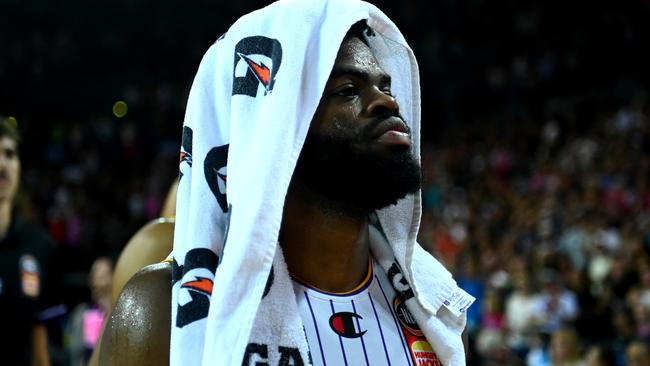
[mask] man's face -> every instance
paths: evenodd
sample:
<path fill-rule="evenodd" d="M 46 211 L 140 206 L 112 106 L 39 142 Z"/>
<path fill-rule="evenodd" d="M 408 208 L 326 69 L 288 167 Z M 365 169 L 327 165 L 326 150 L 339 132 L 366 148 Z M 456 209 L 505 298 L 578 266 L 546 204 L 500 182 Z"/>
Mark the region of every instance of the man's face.
<path fill-rule="evenodd" d="M 296 178 L 307 187 L 329 199 L 367 211 L 372 211 L 395 203 L 399 199 L 420 189 L 420 167 L 411 152 L 410 130 L 399 114 L 399 107 L 391 92 L 391 78 L 383 71 L 369 48 L 360 39 L 352 37 L 344 41 L 338 53 L 332 73 L 326 85 L 319 105 L 312 120 L 309 133 L 296 168 Z"/>
<path fill-rule="evenodd" d="M 12 201 L 18 188 L 20 172 L 20 161 L 18 155 L 16 142 L 8 137 L 4 136 L 0 138 L 0 202 L 7 201 Z"/>

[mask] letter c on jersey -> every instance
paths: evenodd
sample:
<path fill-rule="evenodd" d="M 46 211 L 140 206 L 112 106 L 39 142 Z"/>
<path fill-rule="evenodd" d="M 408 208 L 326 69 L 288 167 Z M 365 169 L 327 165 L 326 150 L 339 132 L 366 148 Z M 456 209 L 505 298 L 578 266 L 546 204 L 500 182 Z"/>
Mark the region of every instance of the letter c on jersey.
<path fill-rule="evenodd" d="M 329 320 L 329 323 L 332 330 L 339 335 L 346 338 L 357 338 L 362 336 L 368 331 L 366 330 L 361 331 L 359 327 L 355 325 L 355 318 L 359 319 L 363 319 L 360 315 L 350 312 L 340 312 L 332 315 Z M 356 324 L 358 324 L 358 320 L 356 320 Z"/>

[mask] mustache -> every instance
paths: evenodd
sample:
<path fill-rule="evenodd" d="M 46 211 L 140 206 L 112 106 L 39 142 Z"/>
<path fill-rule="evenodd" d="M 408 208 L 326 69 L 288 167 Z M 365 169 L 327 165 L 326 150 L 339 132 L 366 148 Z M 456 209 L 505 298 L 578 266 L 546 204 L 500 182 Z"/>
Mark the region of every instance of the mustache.
<path fill-rule="evenodd" d="M 364 136 L 364 138 L 370 138 L 374 130 L 382 123 L 389 118 L 397 118 L 404 124 L 406 128 L 406 132 L 411 136 L 411 129 L 409 125 L 401 114 L 397 111 L 392 111 L 386 110 L 372 119 L 363 129 L 361 136 Z"/>

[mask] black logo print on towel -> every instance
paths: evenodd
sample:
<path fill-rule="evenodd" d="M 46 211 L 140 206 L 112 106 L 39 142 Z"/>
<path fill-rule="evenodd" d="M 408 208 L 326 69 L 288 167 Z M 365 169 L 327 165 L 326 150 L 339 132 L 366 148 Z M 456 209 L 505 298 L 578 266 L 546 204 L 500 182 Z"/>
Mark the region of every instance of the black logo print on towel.
<path fill-rule="evenodd" d="M 246 348 L 243 359 L 242 366 L 270 366 L 269 358 L 273 359 L 274 358 L 279 359 L 277 365 L 278 366 L 304 366 L 304 362 L 298 349 L 299 348 L 291 347 L 277 346 L 277 352 L 274 346 L 270 346 L 266 344 L 254 343 L 249 343 Z"/>
<path fill-rule="evenodd" d="M 394 261 L 388 270 L 387 274 L 389 279 L 395 290 L 401 298 L 405 301 L 415 296 L 411 287 L 403 273 L 397 261 Z"/>
<path fill-rule="evenodd" d="M 253 97 L 258 96 L 258 89 L 262 86 L 265 95 L 271 92 L 275 83 L 275 77 L 280 67 L 282 56 L 282 47 L 278 40 L 260 36 L 245 37 L 237 43 L 235 47 L 233 74 L 233 86 L 232 95 L 247 95 Z"/>
<path fill-rule="evenodd" d="M 193 163 L 192 156 L 193 130 L 187 126 L 183 126 L 180 155 L 179 160 L 179 178 L 182 178 L 185 173 L 183 172 L 186 168 L 183 163 L 187 163 L 190 169 Z"/>
<path fill-rule="evenodd" d="M 210 303 L 210 298 L 212 293 L 214 276 L 218 262 L 218 256 L 210 250 L 205 248 L 196 248 L 187 252 L 185 256 L 184 265 L 179 265 L 174 259 L 173 264 L 172 278 L 174 283 L 185 279 L 181 286 L 181 292 L 186 291 L 192 299 L 182 305 L 179 299 L 175 323 L 177 327 L 181 328 L 196 321 L 203 319 L 207 317 Z"/>
<path fill-rule="evenodd" d="M 227 175 L 227 161 L 229 145 L 227 144 L 221 146 L 215 147 L 210 150 L 206 156 L 204 164 L 204 172 L 206 180 L 218 203 L 224 213 L 228 212 L 228 205 L 226 193 Z"/>
<path fill-rule="evenodd" d="M 274 268 L 272 265 L 267 280 L 263 294 L 262 298 L 265 298 L 268 294 L 270 291 L 274 281 Z"/>

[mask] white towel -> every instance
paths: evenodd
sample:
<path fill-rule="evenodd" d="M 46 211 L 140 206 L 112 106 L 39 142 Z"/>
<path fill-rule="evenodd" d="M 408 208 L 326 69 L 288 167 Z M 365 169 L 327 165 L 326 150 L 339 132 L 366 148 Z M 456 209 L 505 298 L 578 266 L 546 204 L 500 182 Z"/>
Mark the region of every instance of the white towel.
<path fill-rule="evenodd" d="M 308 348 L 290 280 L 278 242 L 283 206 L 292 173 L 342 40 L 352 24 L 364 18 L 377 35 L 367 38 L 383 70 L 392 76 L 392 89 L 399 97 L 401 113 L 411 128 L 415 154 L 419 157 L 420 102 L 418 68 L 412 52 L 396 26 L 375 6 L 355 0 L 282 0 L 239 19 L 205 54 L 192 86 L 186 112 L 182 146 L 173 257 L 171 364 L 179 366 L 196 365 L 240 365 L 263 360 L 270 365 L 309 364 Z M 405 269 L 393 278 L 397 290 L 408 297 L 406 302 L 442 362 L 447 365 L 464 365 L 464 352 L 460 335 L 465 323 L 465 313 L 454 300 L 461 292 L 447 271 L 415 242 L 419 224 L 421 207 L 419 194 L 407 196 L 396 205 L 378 211 L 371 235 L 373 255 L 387 272 L 391 267 Z"/>

